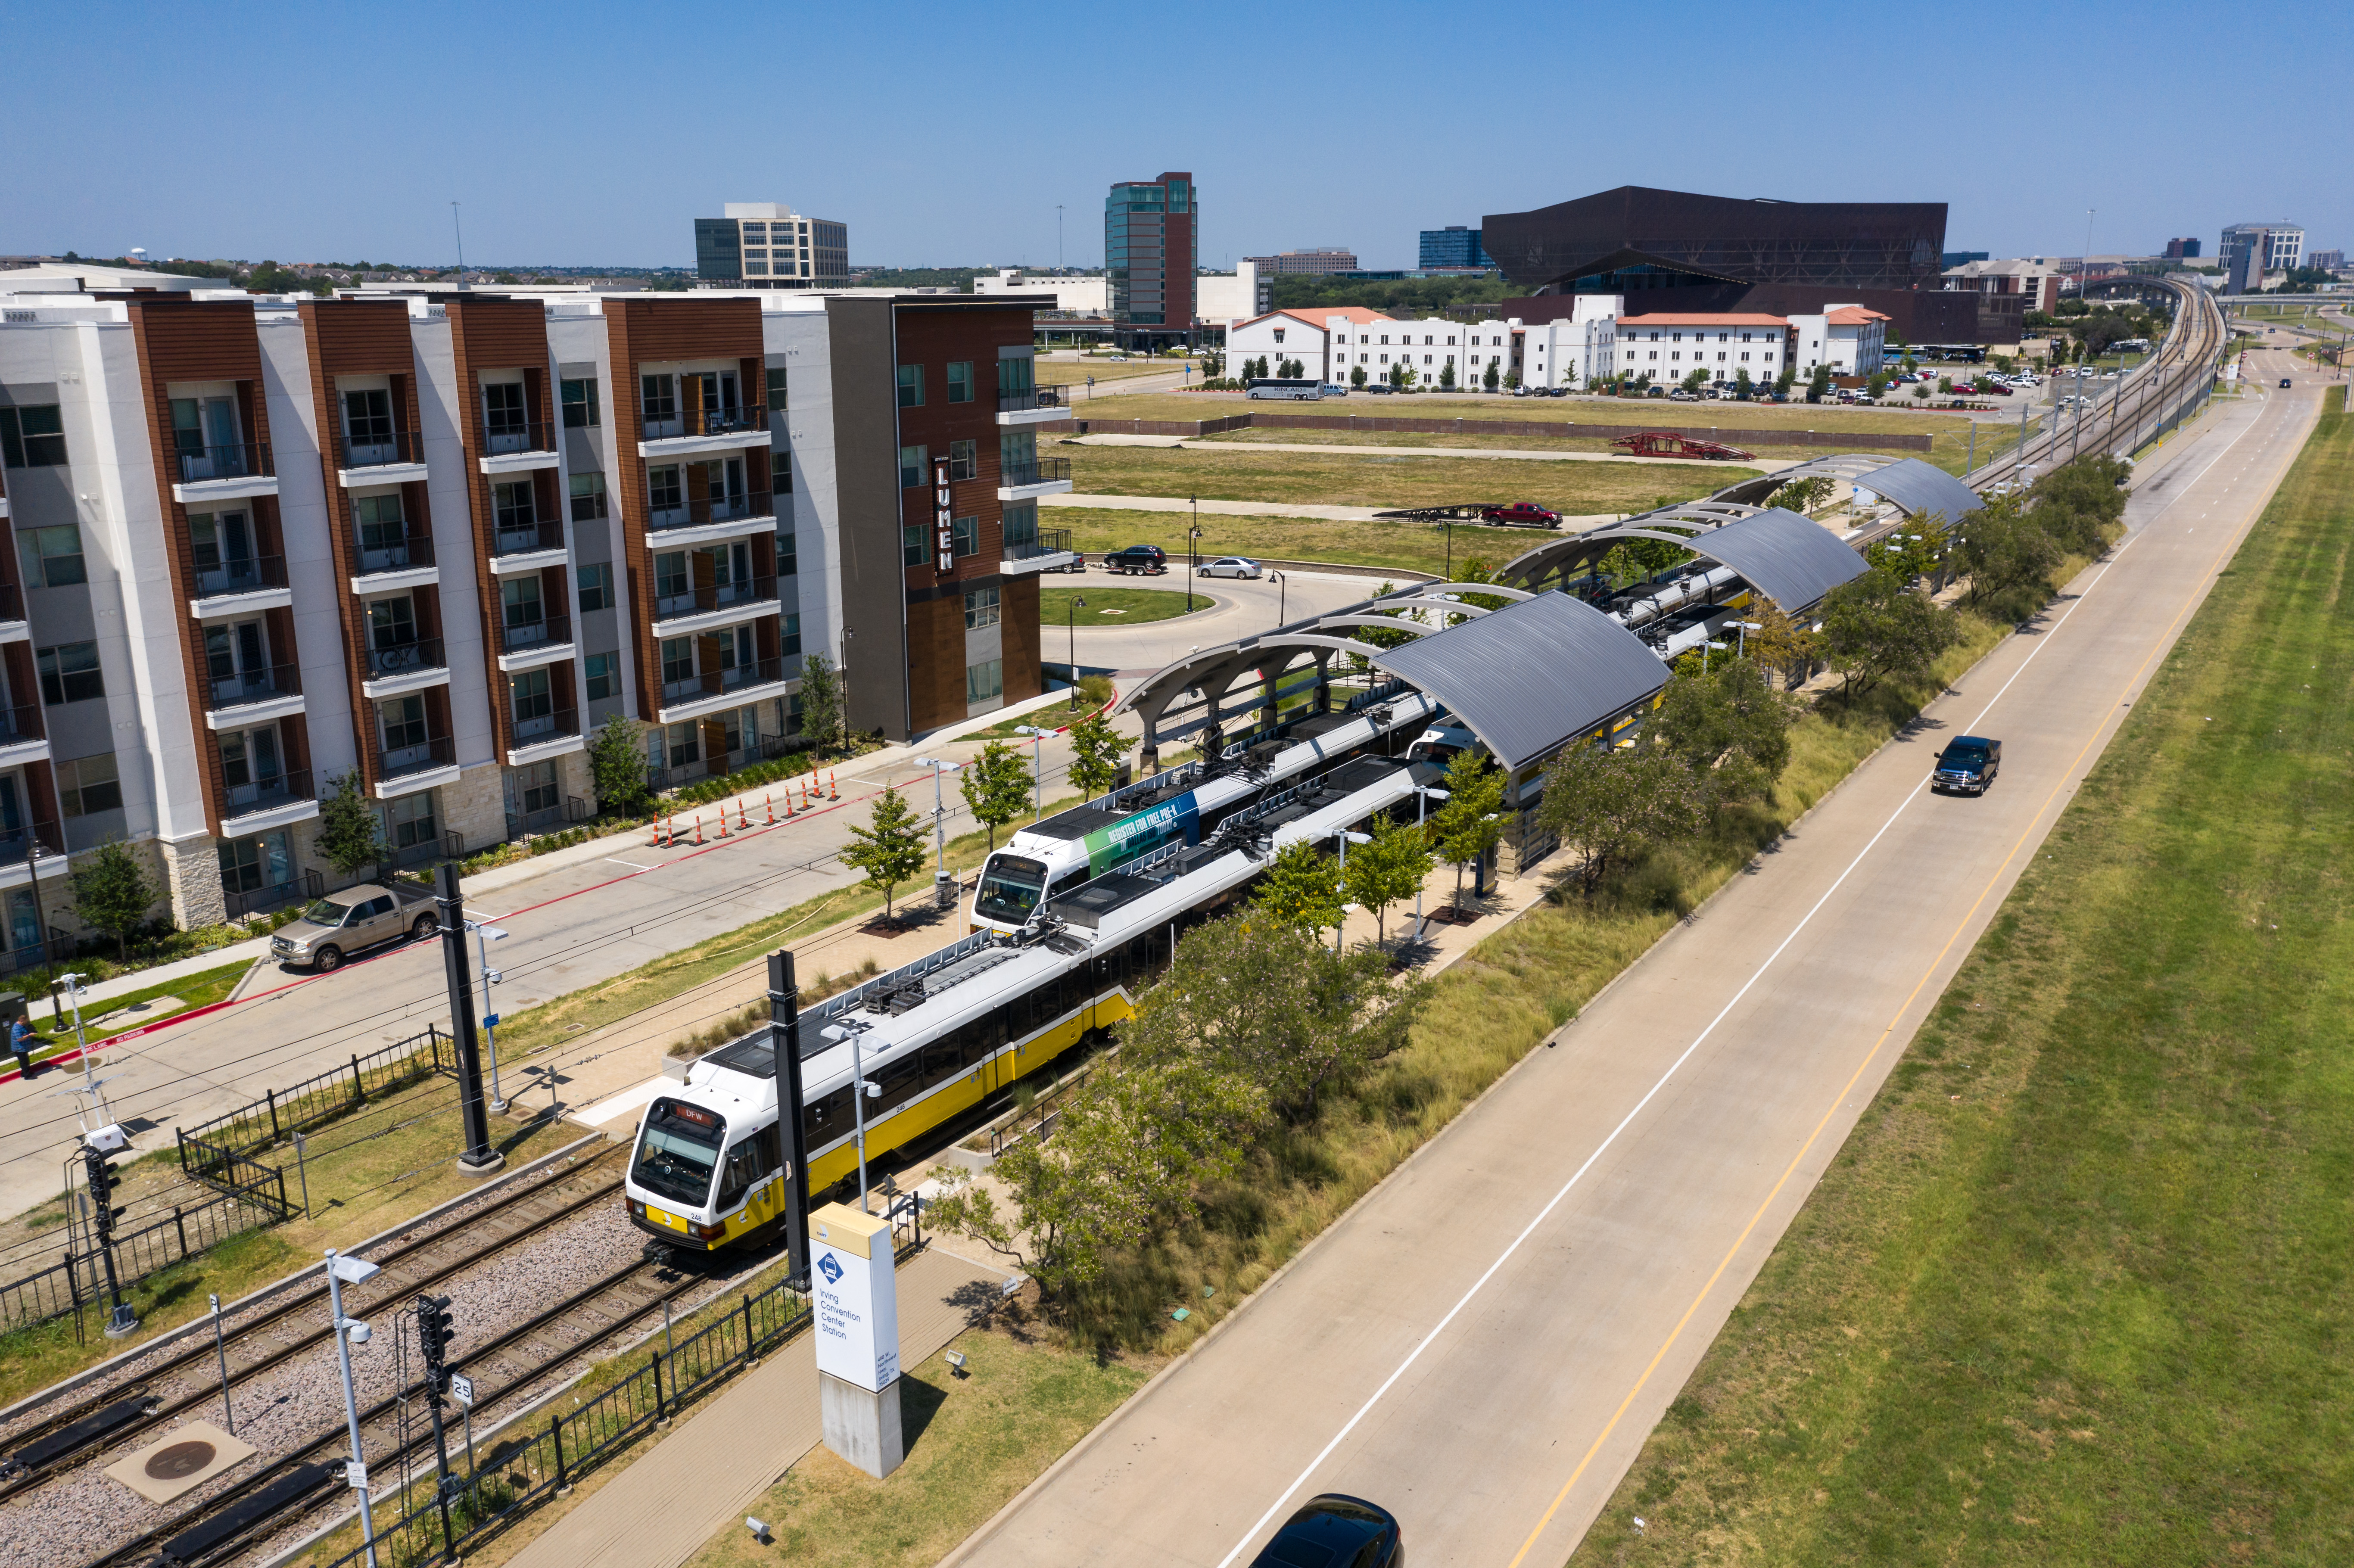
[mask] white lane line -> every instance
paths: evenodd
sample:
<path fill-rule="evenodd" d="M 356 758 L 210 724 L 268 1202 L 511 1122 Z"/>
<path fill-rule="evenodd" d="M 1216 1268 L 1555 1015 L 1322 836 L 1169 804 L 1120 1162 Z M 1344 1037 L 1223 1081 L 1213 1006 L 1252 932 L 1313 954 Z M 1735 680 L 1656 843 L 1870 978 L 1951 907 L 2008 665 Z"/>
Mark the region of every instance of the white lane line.
<path fill-rule="evenodd" d="M 1414 1348 L 1219 1563 L 1216 1568 L 1231 1568 L 1236 1558 L 1473 1299 L 1562 1202 L 1803 931 L 1928 784 L 1925 777 L 1909 792 L 1844 870 L 1736 992 L 1449 1310 Z M 1972 720 L 1967 729 L 1974 730 L 2045 648 L 2140 535 L 2126 538 L 2104 564 L 2100 574 L 2070 606 Z M 2237 436 L 2190 480 L 2193 484 L 2238 443 Z"/>
<path fill-rule="evenodd" d="M 649 871 L 656 867 L 649 865 L 644 865 L 621 860 L 617 857 L 604 857 L 609 863 L 620 864 L 641 872 Z"/>

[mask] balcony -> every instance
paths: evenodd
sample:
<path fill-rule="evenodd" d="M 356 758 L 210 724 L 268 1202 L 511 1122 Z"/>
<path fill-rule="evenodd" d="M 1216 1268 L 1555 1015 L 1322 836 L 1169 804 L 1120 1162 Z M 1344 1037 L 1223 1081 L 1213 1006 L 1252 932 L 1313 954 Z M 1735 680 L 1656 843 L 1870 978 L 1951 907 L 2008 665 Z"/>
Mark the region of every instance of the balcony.
<path fill-rule="evenodd" d="M 219 718 L 233 713 L 239 725 L 299 712 L 303 708 L 297 666 L 290 663 L 271 665 L 207 679 L 204 685 L 209 721 L 217 728 Z"/>
<path fill-rule="evenodd" d="M 1070 407 L 1068 387 L 1042 386 L 1017 390 L 999 390 L 997 423 L 1001 426 L 1024 426 L 1053 421 L 1069 417 Z"/>
<path fill-rule="evenodd" d="M 774 526 L 773 494 L 767 490 L 754 490 L 739 495 L 690 500 L 677 506 L 649 510 L 648 532 L 663 534 L 665 546 L 707 542 L 759 532 Z"/>
<path fill-rule="evenodd" d="M 189 615 L 200 620 L 292 605 L 283 556 L 250 556 L 223 560 L 211 552 L 186 556 L 194 595 L 189 602 Z"/>
<path fill-rule="evenodd" d="M 663 683 L 659 723 L 680 722 L 767 695 L 779 695 L 800 664 L 800 658 L 772 657 L 737 662 L 723 669 L 702 672 Z"/>
<path fill-rule="evenodd" d="M 756 576 L 729 582 L 700 585 L 684 593 L 663 596 L 656 600 L 656 636 L 676 636 L 743 619 L 746 611 L 776 602 L 779 591 L 775 576 Z"/>
<path fill-rule="evenodd" d="M 1069 461 L 1066 459 L 1039 459 L 1027 463 L 1010 463 L 1002 467 L 996 492 L 1000 501 L 1018 501 L 1070 491 Z"/>
<path fill-rule="evenodd" d="M 18 767 L 30 762 L 48 759 L 51 755 L 46 736 L 43 711 L 37 705 L 0 705 L 0 768 Z"/>
<path fill-rule="evenodd" d="M 664 414 L 649 414 L 641 420 L 643 438 L 638 448 L 641 457 L 678 456 L 770 445 L 768 408 L 763 404 L 725 405 L 696 410 L 676 410 Z"/>
<path fill-rule="evenodd" d="M 506 754 L 509 766 L 519 766 L 581 748 L 583 745 L 577 709 L 553 709 L 515 715 L 512 726 L 513 744 Z"/>
<path fill-rule="evenodd" d="M 419 532 L 395 537 L 377 536 L 373 542 L 364 533 L 355 540 L 356 574 L 351 578 L 354 594 L 387 592 L 398 588 L 428 586 L 439 582 L 431 535 Z"/>
<path fill-rule="evenodd" d="M 220 826 L 220 837 L 239 837 L 277 829 L 317 815 L 317 800 L 310 769 L 293 769 L 246 783 L 225 785 L 225 809 Z"/>
<path fill-rule="evenodd" d="M 428 476 L 422 436 L 413 431 L 394 430 L 340 438 L 341 468 L 338 472 L 339 484 L 345 488 L 421 482 Z"/>
<path fill-rule="evenodd" d="M 224 885 L 224 896 L 228 914 L 232 918 L 242 918 L 308 902 L 320 896 L 323 891 L 323 878 L 317 870 L 302 870 L 281 883 L 243 889 Z"/>
<path fill-rule="evenodd" d="M 486 474 L 510 473 L 558 466 L 561 461 L 557 449 L 558 427 L 549 423 L 484 418 L 481 428 L 483 455 L 478 460 L 481 471 Z"/>
<path fill-rule="evenodd" d="M 378 644 L 364 652 L 363 694 L 373 702 L 446 683 L 450 677 L 443 640 L 436 637 Z"/>
<path fill-rule="evenodd" d="M 495 629 L 499 669 L 512 671 L 534 668 L 570 657 L 574 651 L 573 630 L 567 615 L 555 614 L 524 622 L 502 622 Z"/>
<path fill-rule="evenodd" d="M 493 568 L 494 575 L 539 569 L 546 566 L 563 565 L 562 555 L 565 548 L 564 524 L 558 520 L 546 520 L 534 523 L 502 524 L 495 528 L 493 542 Z"/>
<path fill-rule="evenodd" d="M 1038 529 L 1031 539 L 1006 539 L 1001 552 L 1001 576 L 1023 576 L 1076 568 L 1081 564 L 1081 556 L 1072 549 L 1070 529 Z"/>
<path fill-rule="evenodd" d="M 454 741 L 448 736 L 430 736 L 393 745 L 394 736 L 383 736 L 378 759 L 378 780 L 373 791 L 378 799 L 387 799 L 457 780 L 460 772 L 455 762 Z"/>
<path fill-rule="evenodd" d="M 257 442 L 220 446 L 181 446 L 175 452 L 174 498 L 182 503 L 278 494 L 278 482 L 269 445 Z"/>
<path fill-rule="evenodd" d="M 44 857 L 63 854 L 66 849 L 59 826 L 56 821 L 42 821 L 0 829 L 0 866 L 24 867 L 37 844 Z"/>
<path fill-rule="evenodd" d="M 21 590 L 14 583 L 0 583 L 0 643 L 30 641 L 30 631 Z"/>

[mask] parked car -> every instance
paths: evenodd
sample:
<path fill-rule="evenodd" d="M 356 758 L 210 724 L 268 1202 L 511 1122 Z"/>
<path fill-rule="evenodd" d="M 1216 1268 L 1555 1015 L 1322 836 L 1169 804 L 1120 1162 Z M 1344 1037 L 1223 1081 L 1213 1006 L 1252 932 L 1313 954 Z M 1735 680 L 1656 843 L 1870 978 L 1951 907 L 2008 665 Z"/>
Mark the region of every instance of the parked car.
<path fill-rule="evenodd" d="M 1560 524 L 1560 514 L 1532 503 L 1524 501 L 1505 505 L 1487 508 L 1480 514 L 1483 522 L 1511 525 L 1555 527 Z"/>
<path fill-rule="evenodd" d="M 1951 791 L 1982 795 L 1996 779 L 2001 758 L 2001 742 L 1998 739 L 1960 735 L 1949 742 L 1935 761 L 1931 779 L 1932 791 Z"/>
<path fill-rule="evenodd" d="M 1684 401 L 1701 401 L 1700 393 L 1680 387 L 1667 394 L 1670 400 Z"/>
<path fill-rule="evenodd" d="M 1252 1568 L 1300 1568 L 1304 1563 L 1324 1568 L 1402 1568 L 1402 1528 L 1394 1515 L 1375 1503 L 1336 1492 L 1313 1497 L 1289 1518 L 1252 1563 Z"/>
<path fill-rule="evenodd" d="M 308 964 L 323 973 L 335 969 L 355 953 L 411 936 L 420 939 L 434 936 L 439 928 L 434 893 L 412 885 L 396 883 L 390 885 L 364 885 L 329 894 L 313 902 L 298 919 L 271 937 L 270 955 L 281 963 Z"/>
<path fill-rule="evenodd" d="M 1371 381 L 1362 390 L 1366 393 L 1375 395 L 1394 395 L 1397 389 L 1387 382 L 1378 381 Z"/>
<path fill-rule="evenodd" d="M 1202 577 L 1257 579 L 1262 576 L 1262 568 L 1259 563 L 1247 557 L 1230 556 L 1202 564 L 1197 569 L 1197 575 Z"/>
<path fill-rule="evenodd" d="M 1161 575 L 1167 571 L 1166 553 L 1158 546 L 1137 545 L 1106 555 L 1103 563 L 1105 569 L 1118 574 L 1137 575 Z"/>
<path fill-rule="evenodd" d="M 2279 387 L 2284 389 L 2292 387 L 2292 377 L 2283 376 L 2279 383 Z"/>

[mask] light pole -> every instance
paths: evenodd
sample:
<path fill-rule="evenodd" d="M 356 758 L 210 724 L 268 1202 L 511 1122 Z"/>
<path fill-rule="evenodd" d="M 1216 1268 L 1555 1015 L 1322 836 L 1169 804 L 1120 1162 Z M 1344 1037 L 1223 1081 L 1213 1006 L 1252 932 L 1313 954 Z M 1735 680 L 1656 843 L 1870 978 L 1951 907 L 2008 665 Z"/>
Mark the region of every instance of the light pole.
<path fill-rule="evenodd" d="M 85 976 L 76 970 L 57 978 L 58 981 L 67 987 L 68 997 L 73 1012 L 75 1031 L 80 1055 L 83 1065 L 85 1085 L 91 1085 L 93 1076 L 93 1065 L 87 1043 L 79 1000 Z"/>
<path fill-rule="evenodd" d="M 345 1317 L 341 1303 L 341 1286 L 365 1284 L 381 1271 L 377 1266 L 355 1256 L 339 1256 L 334 1248 L 325 1249 L 333 1324 L 337 1345 L 351 1452 L 346 1469 L 346 1483 L 357 1494 L 368 1568 L 377 1568 L 371 1506 L 351 1366 L 350 1345 L 367 1343 L 370 1332 L 366 1322 Z"/>
<path fill-rule="evenodd" d="M 1086 608 L 1087 602 L 1083 596 L 1075 594 L 1066 606 L 1066 628 L 1072 680 L 1070 707 L 1075 713 L 1079 705 L 1079 673 L 1076 659 L 1075 617 L 1077 609 Z"/>
<path fill-rule="evenodd" d="M 956 770 L 959 764 L 928 758 L 917 758 L 915 764 L 928 768 L 932 771 L 935 784 L 935 815 L 937 862 L 935 884 L 935 903 L 944 907 L 952 901 L 949 894 L 950 880 L 945 867 L 945 821 L 942 777 L 944 772 Z"/>
<path fill-rule="evenodd" d="M 1372 842 L 1370 835 L 1343 829 L 1334 829 L 1329 834 L 1339 841 L 1338 862 L 1338 878 L 1345 886 L 1345 867 L 1346 849 L 1350 843 L 1366 844 Z M 1335 955 L 1340 956 L 1343 950 L 1346 912 L 1353 906 L 1344 902 L 1341 906 L 1340 917 L 1335 929 Z"/>
<path fill-rule="evenodd" d="M 863 1100 L 867 1097 L 880 1097 L 880 1086 L 864 1079 L 860 1037 L 873 1026 L 854 1018 L 846 1017 L 822 1031 L 826 1038 L 851 1044 L 854 1056 L 853 1097 L 860 1202 L 862 1213 L 870 1213 L 864 1143 Z"/>
<path fill-rule="evenodd" d="M 1416 789 L 1417 800 L 1417 833 L 1422 831 L 1425 821 L 1425 804 L 1428 799 L 1446 800 L 1451 798 L 1451 791 L 1442 787 L 1416 785 Z M 1416 894 L 1416 904 L 1415 942 L 1418 945 L 1423 938 L 1425 924 L 1424 916 L 1424 891 L 1418 885 Z"/>
<path fill-rule="evenodd" d="M 1043 736 L 1052 732 L 1034 726 L 1016 726 L 1013 733 L 1032 737 L 1034 745 L 1034 822 L 1043 815 L 1042 755 Z"/>
<path fill-rule="evenodd" d="M 479 966 L 482 977 L 482 1020 L 486 1047 L 489 1053 L 492 1082 L 488 1107 L 493 1114 L 505 1114 L 508 1107 L 500 1091 L 495 1047 L 495 1028 L 499 1021 L 492 1003 L 491 986 L 503 981 L 503 973 L 489 967 L 486 946 L 490 941 L 504 939 L 508 934 L 504 929 L 469 919 L 464 926 L 477 936 Z"/>
<path fill-rule="evenodd" d="M 1286 607 L 1288 596 L 1288 583 L 1285 574 L 1280 571 L 1271 571 L 1269 575 L 1278 586 L 1278 627 L 1286 625 Z"/>
<path fill-rule="evenodd" d="M 1193 584 L 1197 570 L 1195 543 L 1202 535 L 1198 525 L 1198 497 L 1189 498 L 1189 507 L 1192 512 L 1188 538 L 1188 581 L 1186 608 L 1189 614 L 1193 607 Z"/>

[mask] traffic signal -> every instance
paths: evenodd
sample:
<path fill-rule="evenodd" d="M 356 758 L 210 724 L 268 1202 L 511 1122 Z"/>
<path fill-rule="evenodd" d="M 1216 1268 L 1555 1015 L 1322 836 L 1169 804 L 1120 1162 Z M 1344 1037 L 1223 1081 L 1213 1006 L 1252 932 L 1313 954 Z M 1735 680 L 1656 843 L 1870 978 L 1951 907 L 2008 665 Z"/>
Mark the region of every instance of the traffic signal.
<path fill-rule="evenodd" d="M 423 1354 L 429 1383 L 437 1393 L 447 1388 L 447 1351 L 455 1333 L 450 1297 L 420 1296 L 416 1302 Z"/>
<path fill-rule="evenodd" d="M 114 1223 L 125 1211 L 113 1201 L 121 1183 L 121 1175 L 109 1162 L 108 1156 L 98 1149 L 84 1147 L 83 1155 L 95 1228 L 101 1238 L 111 1237 Z"/>

